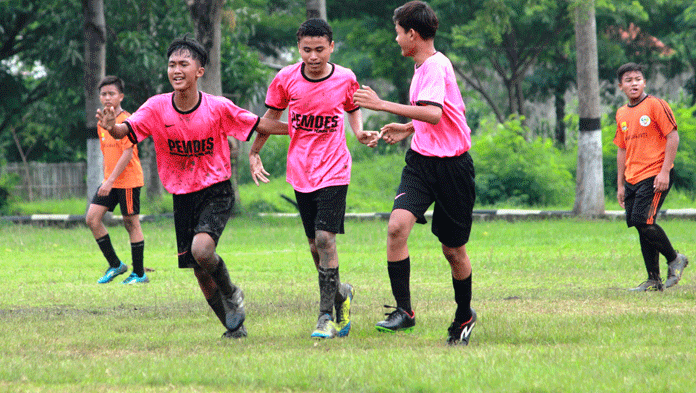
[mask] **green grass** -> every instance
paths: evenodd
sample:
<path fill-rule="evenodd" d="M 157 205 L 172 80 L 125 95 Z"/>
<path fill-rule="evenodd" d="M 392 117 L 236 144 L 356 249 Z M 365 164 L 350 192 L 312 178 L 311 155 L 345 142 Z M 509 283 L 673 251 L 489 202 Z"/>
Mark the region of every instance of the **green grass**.
<path fill-rule="evenodd" d="M 300 391 L 319 392 L 630 392 L 634 391 L 693 392 L 696 388 L 692 371 L 696 362 L 696 274 L 690 265 L 679 285 L 662 293 L 629 293 L 625 289 L 642 281 L 645 274 L 635 233 L 619 221 L 558 220 L 521 222 L 475 222 L 468 249 L 474 269 L 474 305 L 480 317 L 469 348 L 450 348 L 443 343 L 454 308 L 449 269 L 428 226 L 416 226 L 409 242 L 412 261 L 411 285 L 418 324 L 413 334 L 381 335 L 372 326 L 383 317 L 382 304 L 393 304 L 385 264 L 385 221 L 349 221 L 338 243 L 342 278 L 356 286 L 352 332 L 348 338 L 323 341 L 310 339 L 318 307 L 316 275 L 298 219 L 250 219 L 238 217 L 229 223 L 218 250 L 228 264 L 233 280 L 245 289 L 249 337 L 235 342 L 218 338 L 224 330 L 203 299 L 191 271 L 177 269 L 173 225 L 169 220 L 142 224 L 146 240 L 146 266 L 155 269 L 147 286 L 123 286 L 118 281 L 104 286 L 95 283 L 106 266 L 88 230 L 82 226 L 64 229 L 0 224 L 1 293 L 0 304 L 0 391 L 75 392 L 115 391 L 134 392 Z M 696 233 L 692 220 L 662 220 L 662 225 L 678 249 L 696 260 Z M 109 228 L 118 253 L 129 264 L 128 238 L 122 228 Z"/>

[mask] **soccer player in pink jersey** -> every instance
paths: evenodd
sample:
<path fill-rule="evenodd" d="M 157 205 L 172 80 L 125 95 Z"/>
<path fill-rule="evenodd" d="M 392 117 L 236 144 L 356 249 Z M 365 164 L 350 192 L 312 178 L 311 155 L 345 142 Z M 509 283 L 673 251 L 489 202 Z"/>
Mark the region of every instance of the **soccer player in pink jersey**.
<path fill-rule="evenodd" d="M 298 207 L 318 275 L 320 294 L 319 317 L 311 337 L 330 338 L 349 335 L 350 329 L 350 305 L 355 291 L 349 283 L 341 283 L 339 276 L 339 263 L 336 248 L 336 233 L 344 233 L 344 218 L 348 185 L 350 181 L 352 160 L 345 141 L 344 112 L 347 112 L 350 125 L 359 141 L 371 147 L 376 146 L 380 135 L 375 131 L 363 131 L 362 126 L 362 116 L 359 106 L 355 105 L 352 98 L 353 94 L 359 87 L 355 75 L 349 69 L 330 63 L 330 56 L 334 48 L 331 27 L 322 19 L 311 19 L 304 22 L 297 31 L 298 47 L 302 61 L 283 68 L 275 77 L 268 89 L 266 100 L 267 111 L 264 118 L 280 119 L 284 110 L 288 110 L 290 141 L 287 160 L 287 180 L 294 188 Z M 252 177 L 257 185 L 268 180 L 259 153 L 269 135 L 258 134 L 252 146 L 249 156 Z"/>
<path fill-rule="evenodd" d="M 415 62 L 415 70 L 410 87 L 410 106 L 381 100 L 373 90 L 365 86 L 354 94 L 355 103 L 365 108 L 393 113 L 413 120 L 407 124 L 387 124 L 382 129 L 382 136 L 387 143 L 394 144 L 413 134 L 410 147 L 405 158 L 406 162 L 388 224 L 387 250 L 388 270 L 393 295 L 397 305 L 384 321 L 376 324 L 378 331 L 391 332 L 414 329 L 415 315 L 411 305 L 410 281 L 410 258 L 407 241 L 415 223 L 426 224 L 424 213 L 434 201 L 432 232 L 440 241 L 444 255 L 450 265 L 455 298 L 457 306 L 453 321 L 448 330 L 447 342 L 452 345 L 467 345 L 478 316 L 470 306 L 472 294 L 471 265 L 465 246 L 469 239 L 475 197 L 474 168 L 472 159 L 468 152 L 471 146 L 470 131 L 465 118 L 465 108 L 450 60 L 435 49 L 434 39 L 438 26 L 437 16 L 426 2 L 411 1 L 396 9 L 393 16 L 397 41 L 403 56 L 412 57 Z"/>
<path fill-rule="evenodd" d="M 179 268 L 192 268 L 202 291 L 208 303 L 227 330 L 223 336 L 237 338 L 246 336 L 244 299 L 242 290 L 232 283 L 225 263 L 216 252 L 218 241 L 232 212 L 234 193 L 230 182 L 231 172 L 228 136 L 241 140 L 249 140 L 254 130 L 263 133 L 287 134 L 287 124 L 275 120 L 261 118 L 237 106 L 230 100 L 198 91 L 197 80 L 204 75 L 208 56 L 202 45 L 195 40 L 185 37 L 173 40 L 168 49 L 168 78 L 175 91 L 150 97 L 133 115 L 121 124 L 115 124 L 113 108 L 107 107 L 97 113 L 99 124 L 117 139 L 127 136 L 134 144 L 152 136 L 156 151 L 158 172 L 165 189 L 173 194 L 174 216 Z"/>

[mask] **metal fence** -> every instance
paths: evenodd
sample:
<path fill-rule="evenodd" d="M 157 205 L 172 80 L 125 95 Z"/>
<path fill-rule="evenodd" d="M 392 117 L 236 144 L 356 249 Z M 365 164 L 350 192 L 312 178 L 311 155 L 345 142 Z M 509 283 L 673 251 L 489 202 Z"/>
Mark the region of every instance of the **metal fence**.
<path fill-rule="evenodd" d="M 64 199 L 74 197 L 84 198 L 86 194 L 86 163 L 82 162 L 72 163 L 52 163 L 30 162 L 27 167 L 21 163 L 10 163 L 0 168 L 0 175 L 9 174 L 16 174 L 20 180 L 11 191 L 14 196 L 27 201 L 30 197 L 34 200 L 55 199 Z"/>

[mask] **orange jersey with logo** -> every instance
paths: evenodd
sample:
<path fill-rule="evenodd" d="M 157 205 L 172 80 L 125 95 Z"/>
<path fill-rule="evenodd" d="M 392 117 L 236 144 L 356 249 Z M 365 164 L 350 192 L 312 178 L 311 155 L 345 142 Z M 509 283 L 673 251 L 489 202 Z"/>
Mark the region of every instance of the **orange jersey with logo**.
<path fill-rule="evenodd" d="M 667 134 L 677 129 L 677 125 L 672 110 L 664 100 L 648 95 L 641 102 L 634 106 L 625 105 L 618 109 L 616 114 L 617 130 L 613 141 L 618 147 L 626 150 L 625 169 L 624 175 L 627 182 L 634 184 L 651 177 L 658 175 L 662 168 L 665 156 Z"/>
<path fill-rule="evenodd" d="M 114 139 L 104 128 L 98 125 L 98 133 L 100 141 L 100 145 L 104 158 L 104 179 L 107 179 L 112 173 L 118 161 L 126 149 L 133 147 L 133 154 L 129 163 L 115 181 L 113 185 L 114 188 L 129 188 L 142 187 L 144 183 L 143 173 L 138 154 L 137 147 L 126 137 L 119 140 Z M 131 114 L 123 110 L 116 118 L 116 123 L 122 123 Z"/>

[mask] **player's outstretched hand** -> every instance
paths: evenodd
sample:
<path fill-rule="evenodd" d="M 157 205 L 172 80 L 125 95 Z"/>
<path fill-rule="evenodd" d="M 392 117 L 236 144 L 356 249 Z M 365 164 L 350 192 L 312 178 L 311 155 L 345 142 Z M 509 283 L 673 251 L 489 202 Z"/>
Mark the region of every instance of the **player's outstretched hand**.
<path fill-rule="evenodd" d="M 359 142 L 371 148 L 376 147 L 378 143 L 381 138 L 381 133 L 376 131 L 363 131 L 355 134 Z"/>
<path fill-rule="evenodd" d="M 110 132 L 114 125 L 115 125 L 115 121 L 116 115 L 113 107 L 109 106 L 102 109 L 97 109 L 96 117 L 98 120 L 98 124 L 103 128 Z"/>
<path fill-rule="evenodd" d="M 413 128 L 411 124 L 392 123 L 382 126 L 380 136 L 384 139 L 386 143 L 391 144 L 397 143 L 406 138 L 414 132 Z"/>
<path fill-rule="evenodd" d="M 374 90 L 373 90 L 368 86 L 364 85 L 354 93 L 353 99 L 355 104 L 363 108 L 374 110 L 382 110 L 381 107 L 382 101 Z"/>
<path fill-rule="evenodd" d="M 264 168 L 261 160 L 259 154 L 250 153 L 249 156 L 250 170 L 252 178 L 256 185 L 259 186 L 259 180 L 264 183 L 269 183 L 269 179 L 266 176 L 270 175 Z"/>

